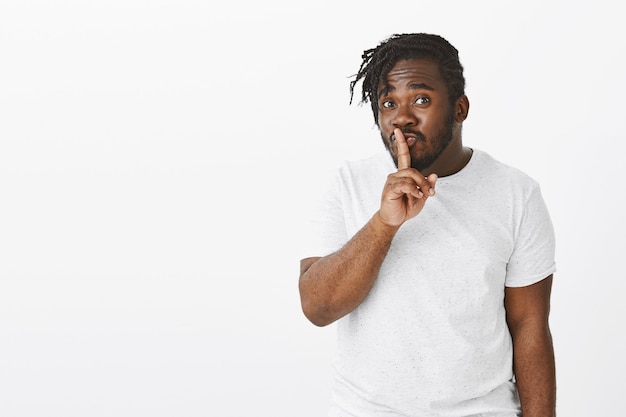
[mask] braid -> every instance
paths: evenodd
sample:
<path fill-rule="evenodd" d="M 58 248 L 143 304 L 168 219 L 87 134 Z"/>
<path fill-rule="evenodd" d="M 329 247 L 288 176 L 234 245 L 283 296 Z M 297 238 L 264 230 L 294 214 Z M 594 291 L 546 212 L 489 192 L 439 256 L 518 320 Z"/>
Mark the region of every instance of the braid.
<path fill-rule="evenodd" d="M 396 34 L 379 44 L 376 48 L 365 50 L 362 55 L 362 63 L 353 81 L 350 82 L 350 105 L 353 98 L 356 84 L 362 79 L 362 88 L 361 103 L 370 102 L 376 124 L 378 124 L 378 90 L 380 83 L 386 82 L 386 76 L 396 63 L 401 60 L 412 59 L 432 59 L 436 61 L 443 78 L 447 83 L 449 94 L 449 99 L 452 104 L 464 94 L 465 82 L 463 74 L 463 68 L 459 60 L 458 50 L 443 38 L 437 35 L 419 33 L 415 34 Z"/>

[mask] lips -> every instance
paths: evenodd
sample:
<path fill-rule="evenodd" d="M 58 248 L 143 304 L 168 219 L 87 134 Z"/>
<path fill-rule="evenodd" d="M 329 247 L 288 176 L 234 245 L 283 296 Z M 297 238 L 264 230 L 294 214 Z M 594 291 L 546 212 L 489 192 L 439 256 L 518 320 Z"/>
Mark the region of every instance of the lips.
<path fill-rule="evenodd" d="M 408 146 L 410 147 L 412 146 L 419 141 L 425 141 L 425 138 L 421 132 L 403 132 L 405 138 Z M 392 133 L 390 136 L 390 141 L 391 143 L 395 142 L 396 138 L 395 134 Z"/>
<path fill-rule="evenodd" d="M 416 143 L 417 142 L 417 138 L 413 136 L 405 136 L 405 137 L 408 147 L 410 147 Z"/>

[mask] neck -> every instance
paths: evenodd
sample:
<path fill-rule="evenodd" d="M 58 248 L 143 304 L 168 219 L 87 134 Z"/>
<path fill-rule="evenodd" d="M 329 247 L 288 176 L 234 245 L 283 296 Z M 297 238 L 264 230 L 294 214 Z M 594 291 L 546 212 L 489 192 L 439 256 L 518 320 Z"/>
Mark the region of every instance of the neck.
<path fill-rule="evenodd" d="M 443 177 L 455 174 L 465 167 L 471 158 L 473 152 L 471 148 L 463 146 L 462 142 L 461 135 L 457 135 L 446 148 L 432 164 L 421 172 L 423 175 L 427 176 L 433 173 L 437 174 L 439 177 Z"/>

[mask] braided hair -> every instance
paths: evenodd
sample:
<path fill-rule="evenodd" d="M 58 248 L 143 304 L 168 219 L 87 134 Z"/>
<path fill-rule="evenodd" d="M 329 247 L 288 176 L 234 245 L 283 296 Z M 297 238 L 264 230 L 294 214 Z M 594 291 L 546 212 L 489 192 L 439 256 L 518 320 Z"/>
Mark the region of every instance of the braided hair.
<path fill-rule="evenodd" d="M 464 94 L 465 84 L 462 65 L 459 60 L 458 50 L 442 37 L 437 35 L 421 33 L 414 34 L 395 34 L 379 44 L 376 48 L 365 50 L 362 55 L 362 62 L 358 72 L 350 83 L 350 105 L 354 96 L 354 90 L 357 83 L 362 80 L 362 92 L 361 103 L 370 102 L 376 124 L 378 124 L 378 91 L 380 83 L 384 83 L 389 72 L 398 61 L 410 59 L 432 59 L 437 63 L 441 74 L 447 85 L 450 103 L 454 105 L 455 101 Z"/>

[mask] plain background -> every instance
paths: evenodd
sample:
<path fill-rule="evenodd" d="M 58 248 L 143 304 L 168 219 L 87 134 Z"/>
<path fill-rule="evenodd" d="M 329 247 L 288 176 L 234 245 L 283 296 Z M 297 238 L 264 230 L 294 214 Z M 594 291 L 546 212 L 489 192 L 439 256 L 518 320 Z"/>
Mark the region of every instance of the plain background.
<path fill-rule="evenodd" d="M 320 417 L 326 413 L 335 326 L 316 328 L 301 315 L 298 292 L 299 242 L 307 236 L 301 221 L 324 180 L 341 160 L 359 158 L 383 149 L 368 107 L 349 103 L 348 82 L 361 63 L 361 53 L 394 33 L 421 31 L 442 34 L 458 48 L 466 73 L 470 110 L 463 141 L 531 174 L 540 183 L 557 232 L 557 262 L 551 320 L 557 357 L 560 416 L 622 416 L 624 360 L 624 191 L 622 167 L 626 45 L 621 9 L 615 1 L 351 1 L 339 2 L 143 0 L 80 1 L 2 0 L 0 4 L 0 416 L 277 416 Z"/>

